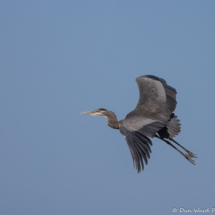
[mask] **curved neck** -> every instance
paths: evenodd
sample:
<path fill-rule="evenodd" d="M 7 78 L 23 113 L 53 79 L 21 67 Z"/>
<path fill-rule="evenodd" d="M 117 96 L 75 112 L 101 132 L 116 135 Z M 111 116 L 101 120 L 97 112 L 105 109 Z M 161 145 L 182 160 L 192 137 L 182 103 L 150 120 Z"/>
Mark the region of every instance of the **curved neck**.
<path fill-rule="evenodd" d="M 114 129 L 119 129 L 119 121 L 118 123 L 117 118 L 115 114 L 116 113 L 111 112 L 113 111 L 109 111 L 107 112 L 106 112 L 104 116 L 107 118 L 108 122 L 108 126 Z"/>

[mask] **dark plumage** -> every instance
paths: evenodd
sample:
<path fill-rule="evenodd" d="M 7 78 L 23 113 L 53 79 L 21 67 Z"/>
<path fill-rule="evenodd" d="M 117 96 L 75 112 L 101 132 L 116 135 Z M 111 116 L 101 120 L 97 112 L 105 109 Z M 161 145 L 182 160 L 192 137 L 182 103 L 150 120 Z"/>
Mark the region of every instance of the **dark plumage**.
<path fill-rule="evenodd" d="M 124 120 L 118 121 L 116 115 L 111 111 L 101 108 L 94 111 L 81 113 L 90 115 L 105 116 L 108 121 L 108 126 L 115 129 L 119 129 L 124 136 L 129 147 L 132 157 L 135 166 L 138 172 L 144 169 L 144 161 L 146 165 L 150 157 L 152 142 L 148 137 L 154 137 L 158 138 L 162 140 L 182 154 L 183 156 L 193 164 L 195 164 L 193 158 L 197 158 L 195 154 L 191 152 L 172 139 L 180 132 L 180 125 L 179 120 L 175 114 L 173 113 L 176 107 L 176 95 L 177 93 L 175 89 L 168 85 L 164 79 L 154 76 L 150 75 L 146 75 L 137 78 L 136 81 L 138 85 L 140 95 L 138 103 L 135 109 L 128 114 Z M 186 153 L 184 153 L 174 146 L 170 141 L 172 141 L 185 150 Z"/>

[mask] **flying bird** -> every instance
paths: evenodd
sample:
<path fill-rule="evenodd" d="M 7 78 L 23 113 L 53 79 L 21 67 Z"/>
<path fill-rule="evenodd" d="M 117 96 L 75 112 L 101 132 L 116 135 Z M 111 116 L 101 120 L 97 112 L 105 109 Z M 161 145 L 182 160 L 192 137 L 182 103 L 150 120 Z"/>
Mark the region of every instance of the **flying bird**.
<path fill-rule="evenodd" d="M 108 126 L 114 129 L 119 129 L 121 133 L 125 138 L 131 153 L 134 165 L 139 173 L 144 169 L 144 162 L 146 166 L 150 157 L 152 143 L 149 138 L 159 138 L 175 149 L 185 157 L 189 161 L 193 164 L 195 164 L 194 158 L 198 157 L 193 153 L 178 143 L 173 138 L 180 133 L 180 121 L 174 113 L 173 113 L 176 107 L 176 89 L 168 85 L 164 79 L 151 75 L 146 75 L 135 78 L 139 89 L 139 100 L 135 109 L 129 113 L 127 115 L 124 120 L 118 121 L 114 112 L 101 108 L 88 112 L 80 113 L 89 115 L 102 116 L 106 117 Z M 176 144 L 183 149 L 185 153 L 178 149 L 174 144 Z"/>

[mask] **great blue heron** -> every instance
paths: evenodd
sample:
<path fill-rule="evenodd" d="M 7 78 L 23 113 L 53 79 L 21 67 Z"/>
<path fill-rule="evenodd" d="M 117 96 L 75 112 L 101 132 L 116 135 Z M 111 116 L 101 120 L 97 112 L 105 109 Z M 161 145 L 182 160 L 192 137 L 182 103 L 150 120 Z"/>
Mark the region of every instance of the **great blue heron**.
<path fill-rule="evenodd" d="M 171 146 L 179 152 L 189 161 L 193 164 L 195 164 L 193 158 L 197 158 L 197 156 L 182 146 L 173 139 L 180 131 L 180 125 L 179 120 L 175 114 L 173 113 L 176 107 L 176 95 L 177 93 L 175 89 L 167 84 L 165 80 L 152 75 L 147 75 L 136 78 L 136 81 L 138 85 L 140 95 L 138 103 L 136 107 L 133 111 L 128 114 L 124 120 L 118 121 L 116 115 L 111 111 L 101 108 L 93 111 L 80 113 L 83 114 L 100 116 L 104 116 L 107 118 L 108 126 L 115 129 L 119 129 L 124 136 L 126 140 L 130 150 L 133 160 L 134 165 L 139 173 L 140 171 L 144 169 L 144 160 L 146 165 L 150 157 L 152 142 L 148 137 L 154 137 L 158 138 L 162 140 Z M 176 144 L 185 150 L 186 154 L 181 151 L 173 145 L 170 141 L 174 142 Z"/>

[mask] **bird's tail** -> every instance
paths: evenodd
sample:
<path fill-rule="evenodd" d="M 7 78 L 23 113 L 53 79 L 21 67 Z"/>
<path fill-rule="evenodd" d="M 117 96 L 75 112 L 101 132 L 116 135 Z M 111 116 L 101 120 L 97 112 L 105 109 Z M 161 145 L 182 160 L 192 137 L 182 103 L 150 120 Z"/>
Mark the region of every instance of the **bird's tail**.
<path fill-rule="evenodd" d="M 180 127 L 181 125 L 180 122 L 179 124 L 180 120 L 176 118 L 178 117 L 173 114 L 175 113 L 172 113 L 169 120 L 168 119 L 167 125 L 158 131 L 159 136 L 162 138 L 171 139 L 180 133 L 181 129 Z"/>
<path fill-rule="evenodd" d="M 181 129 L 181 125 L 180 122 L 179 124 L 180 120 L 176 118 L 178 117 L 173 114 L 175 113 L 172 113 L 170 117 L 170 121 L 169 119 L 167 126 L 165 127 L 167 127 L 167 131 L 169 135 L 169 139 L 171 139 L 180 133 Z"/>

